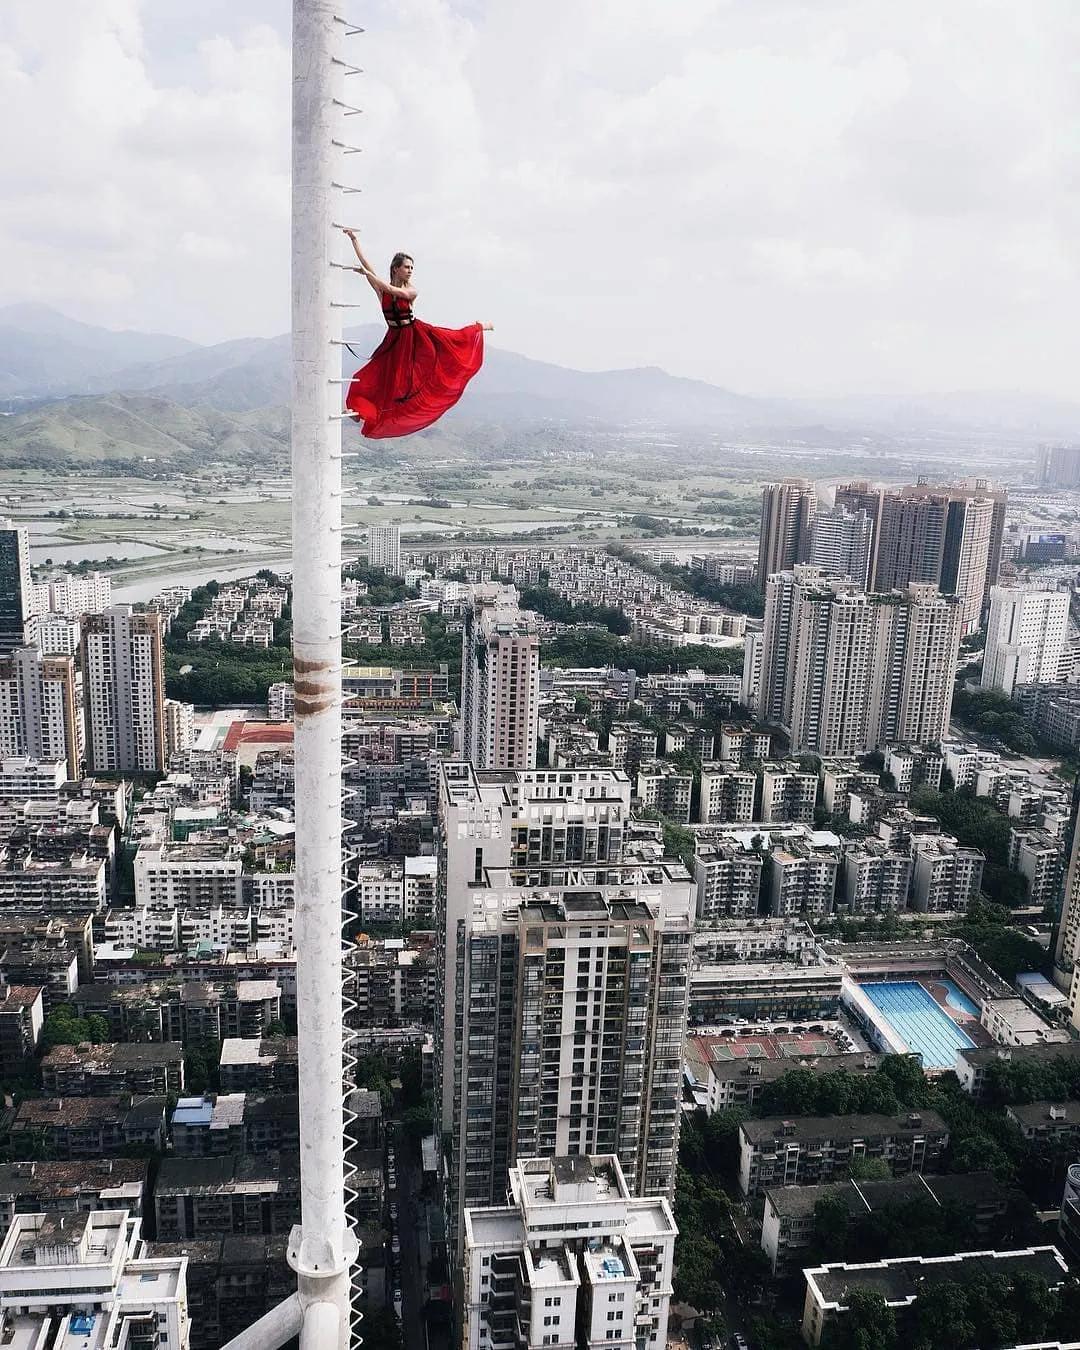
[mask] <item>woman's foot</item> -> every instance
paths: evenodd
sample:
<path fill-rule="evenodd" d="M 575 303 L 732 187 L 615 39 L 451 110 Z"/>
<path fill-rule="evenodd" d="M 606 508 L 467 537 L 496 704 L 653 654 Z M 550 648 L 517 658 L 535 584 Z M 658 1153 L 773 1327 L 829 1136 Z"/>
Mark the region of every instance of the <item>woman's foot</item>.
<path fill-rule="evenodd" d="M 486 323 L 481 321 L 476 321 L 484 332 L 494 331 L 494 325 L 490 323 Z"/>

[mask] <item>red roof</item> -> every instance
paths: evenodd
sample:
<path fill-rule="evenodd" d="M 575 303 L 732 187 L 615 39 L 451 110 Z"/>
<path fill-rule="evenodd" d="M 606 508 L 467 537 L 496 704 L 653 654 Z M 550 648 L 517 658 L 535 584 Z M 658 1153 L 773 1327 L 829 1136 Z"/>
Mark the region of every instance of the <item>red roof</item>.
<path fill-rule="evenodd" d="M 228 752 L 235 752 L 243 744 L 255 743 L 269 745 L 291 745 L 293 741 L 293 725 L 289 724 L 254 721 L 238 721 L 232 722 L 223 744 L 223 749 Z"/>

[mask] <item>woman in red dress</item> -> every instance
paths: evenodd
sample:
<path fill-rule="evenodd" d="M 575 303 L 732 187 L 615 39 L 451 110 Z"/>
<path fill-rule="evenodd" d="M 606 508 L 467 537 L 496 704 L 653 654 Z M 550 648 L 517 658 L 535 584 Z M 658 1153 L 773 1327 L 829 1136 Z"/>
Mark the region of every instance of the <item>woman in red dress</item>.
<path fill-rule="evenodd" d="M 412 309 L 417 293 L 411 284 L 413 261 L 409 254 L 397 253 L 391 262 L 389 283 L 377 276 L 361 250 L 355 231 L 346 230 L 360 264 L 356 269 L 379 295 L 388 332 L 369 360 L 353 377 L 344 403 L 362 425 L 362 434 L 369 438 L 401 437 L 428 427 L 459 400 L 469 380 L 477 373 L 483 361 L 483 331 L 491 331 L 492 325 L 478 322 L 460 330 L 435 327 L 415 318 Z"/>

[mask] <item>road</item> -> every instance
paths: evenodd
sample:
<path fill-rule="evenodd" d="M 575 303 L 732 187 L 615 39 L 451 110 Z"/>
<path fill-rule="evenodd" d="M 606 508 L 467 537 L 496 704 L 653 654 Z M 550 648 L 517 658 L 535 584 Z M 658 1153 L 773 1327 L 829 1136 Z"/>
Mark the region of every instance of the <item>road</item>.
<path fill-rule="evenodd" d="M 405 1350 L 426 1350 L 426 1342 L 423 1307 L 424 1303 L 424 1287 L 420 1268 L 418 1230 L 424 1219 L 423 1205 L 418 1202 L 421 1183 L 419 1163 L 414 1160 L 405 1138 L 399 1132 L 395 1146 L 397 1187 L 391 1194 L 391 1200 L 398 1205 L 398 1219 L 395 1228 L 401 1244 L 399 1260 L 402 1295 L 402 1336 Z"/>

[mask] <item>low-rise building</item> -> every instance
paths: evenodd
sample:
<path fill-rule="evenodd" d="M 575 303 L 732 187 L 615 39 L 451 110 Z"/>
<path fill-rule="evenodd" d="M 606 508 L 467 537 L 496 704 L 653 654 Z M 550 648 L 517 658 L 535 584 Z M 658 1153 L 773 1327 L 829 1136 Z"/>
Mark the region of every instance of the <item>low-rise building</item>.
<path fill-rule="evenodd" d="M 296 1093 L 298 1085 L 298 1043 L 296 1037 L 264 1037 L 258 1040 L 225 1039 L 222 1044 L 219 1065 L 219 1081 L 222 1092 Z"/>
<path fill-rule="evenodd" d="M 797 761 L 770 762 L 762 766 L 760 817 L 763 822 L 793 822 L 812 823 L 817 801 L 819 782 L 817 773 L 800 769 Z"/>
<path fill-rule="evenodd" d="M 880 1294 L 902 1323 L 903 1314 L 916 1303 L 921 1294 L 944 1282 L 964 1284 L 968 1279 L 1000 1276 L 1011 1281 L 1023 1275 L 1044 1282 L 1053 1291 L 1068 1280 L 1068 1267 L 1055 1246 L 1040 1246 L 1011 1251 L 968 1251 L 947 1256 L 894 1258 L 862 1264 L 836 1263 L 804 1270 L 807 1284 L 801 1333 L 809 1346 L 821 1345 L 827 1324 L 847 1311 L 846 1301 L 854 1289 L 866 1288 Z"/>
<path fill-rule="evenodd" d="M 688 824 L 690 820 L 692 795 L 694 780 L 693 773 L 679 770 L 675 765 L 663 760 L 642 761 L 638 770 L 636 782 L 636 794 L 644 809 L 651 810 L 677 823 Z"/>
<path fill-rule="evenodd" d="M 105 1043 L 101 1044 L 59 1045 L 50 1050 L 42 1060 L 42 1085 L 45 1091 L 56 1096 L 108 1096 L 120 1094 L 143 1096 L 164 1096 L 182 1091 L 184 1082 L 183 1047 L 175 1042 L 152 1044 Z"/>
<path fill-rule="evenodd" d="M 881 1159 L 895 1175 L 937 1170 L 948 1142 L 948 1130 L 942 1118 L 932 1110 L 892 1116 L 873 1114 L 790 1119 L 774 1118 L 744 1121 L 739 1128 L 739 1186 L 745 1196 L 756 1196 L 773 1186 L 817 1184 L 846 1176 L 853 1162 L 859 1159 Z"/>
<path fill-rule="evenodd" d="M 945 837 L 919 836 L 912 839 L 913 867 L 911 896 L 913 909 L 921 913 L 965 912 L 980 895 L 985 856 L 980 850 L 960 845 L 955 840 Z"/>
<path fill-rule="evenodd" d="M 851 914 L 896 912 L 904 910 L 907 906 L 912 873 L 912 860 L 908 853 L 891 847 L 882 839 L 870 838 L 846 848 L 843 857 L 843 900 Z"/>
<path fill-rule="evenodd" d="M 1064 855 L 1061 842 L 1053 833 L 1039 829 L 1026 830 L 1013 828 L 1010 832 L 1009 847 L 1009 867 L 1025 877 L 1028 884 L 1028 905 L 1053 909 L 1057 904 L 1064 868 Z"/>
<path fill-rule="evenodd" d="M 166 1096 L 118 1096 L 28 1098 L 18 1105 L 11 1127 L 11 1147 L 24 1157 L 52 1156 L 64 1160 L 108 1158 L 133 1147 L 163 1150 L 165 1143 L 165 1123 Z"/>
<path fill-rule="evenodd" d="M 149 1162 L 131 1158 L 102 1158 L 82 1161 L 26 1161 L 0 1164 L 0 1224 L 6 1229 L 17 1214 L 51 1213 L 68 1215 L 100 1210 L 125 1210 L 137 1215 L 142 1213 L 147 1189 Z"/>
<path fill-rule="evenodd" d="M 885 747 L 883 771 L 892 777 L 895 790 L 908 795 L 919 786 L 927 786 L 937 791 L 940 787 L 944 766 L 944 757 L 938 749 L 929 746 L 894 745 Z"/>
<path fill-rule="evenodd" d="M 287 1235 L 299 1218 L 299 1161 L 295 1156 L 274 1154 L 251 1156 L 229 1156 L 205 1158 L 167 1157 L 160 1164 L 154 1187 L 154 1202 L 157 1234 L 162 1241 L 205 1238 L 230 1233 Z"/>
<path fill-rule="evenodd" d="M 437 879 L 437 858 L 433 855 L 421 855 L 404 858 L 403 890 L 404 923 L 417 925 L 430 924 L 434 914 Z"/>
<path fill-rule="evenodd" d="M 828 916 L 833 910 L 839 866 L 839 850 L 831 845 L 820 845 L 802 840 L 793 840 L 784 847 L 774 848 L 769 861 L 768 886 L 769 913 L 774 917 L 785 918 L 804 915 L 818 919 Z"/>
<path fill-rule="evenodd" d="M 1046 1043 L 1022 1046 L 994 1046 L 957 1049 L 954 1069 L 963 1089 L 976 1099 L 982 1099 L 986 1092 L 988 1075 L 995 1064 L 1041 1064 L 1057 1060 L 1080 1061 L 1080 1041 L 1070 1040 L 1060 1043 Z"/>
<path fill-rule="evenodd" d="M 175 1242 L 153 1242 L 146 1245 L 150 1258 L 187 1259 L 188 1295 L 191 1323 L 191 1350 L 215 1350 L 252 1326 L 262 1315 L 295 1293 L 296 1277 L 286 1261 L 287 1237 L 256 1234 L 231 1234 L 221 1237 Z"/>
<path fill-rule="evenodd" d="M 39 985 L 27 986 L 7 983 L 0 979 L 0 1078 L 11 1080 L 21 1077 L 36 1051 L 44 1024 L 43 988 Z"/>
<path fill-rule="evenodd" d="M 939 1207 L 952 1206 L 961 1210 L 975 1244 L 986 1235 L 992 1224 L 1006 1214 L 1009 1204 L 1009 1190 L 989 1172 L 924 1176 L 918 1172 L 905 1177 L 878 1180 L 848 1181 L 826 1185 L 777 1187 L 766 1191 L 760 1244 L 768 1259 L 774 1276 L 790 1274 L 804 1264 L 802 1255 L 815 1239 L 817 1205 L 824 1200 L 841 1201 L 854 1221 L 887 1206 L 899 1206 L 922 1201 Z"/>
<path fill-rule="evenodd" d="M 1032 1142 L 1053 1141 L 1080 1138 L 1080 1102 L 1072 1101 L 1060 1102 L 1037 1101 L 1026 1104 L 1012 1104 L 1005 1107 L 1006 1115 L 1016 1124 L 1024 1138 Z"/>
<path fill-rule="evenodd" d="M 1058 1026 L 1051 1026 L 1022 998 L 985 999 L 980 1010 L 980 1022 L 998 1044 L 1010 1046 L 1029 1046 L 1069 1042 L 1071 1038 L 1067 1030 Z"/>
<path fill-rule="evenodd" d="M 702 823 L 732 823 L 749 822 L 755 820 L 755 806 L 757 787 L 757 774 L 733 760 L 703 762 L 702 766 L 698 820 Z"/>
<path fill-rule="evenodd" d="M 699 919 L 712 921 L 750 918 L 757 915 L 765 855 L 762 851 L 744 848 L 738 841 L 724 840 L 714 844 L 699 844 L 693 860 L 693 874 L 696 885 L 696 911 Z"/>
<path fill-rule="evenodd" d="M 840 1005 L 844 968 L 840 962 L 830 960 L 819 964 L 807 965 L 774 962 L 712 963 L 695 966 L 691 971 L 690 994 L 690 1019 L 693 1024 L 706 1025 L 732 1020 L 738 1017 L 773 1021 L 823 1019 L 835 1016 Z"/>
<path fill-rule="evenodd" d="M 841 1073 L 862 1077 L 875 1072 L 884 1056 L 872 1053 L 809 1055 L 776 1059 L 731 1057 L 730 1047 L 735 1037 L 691 1033 L 685 1040 L 683 1051 L 684 1075 L 692 1080 L 694 1102 L 709 1114 L 735 1106 L 754 1107 L 766 1087 L 795 1068 L 818 1075 Z"/>

